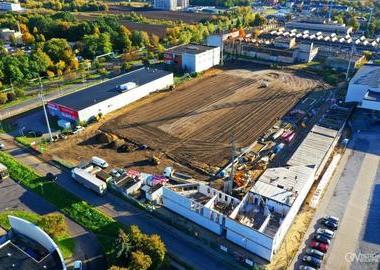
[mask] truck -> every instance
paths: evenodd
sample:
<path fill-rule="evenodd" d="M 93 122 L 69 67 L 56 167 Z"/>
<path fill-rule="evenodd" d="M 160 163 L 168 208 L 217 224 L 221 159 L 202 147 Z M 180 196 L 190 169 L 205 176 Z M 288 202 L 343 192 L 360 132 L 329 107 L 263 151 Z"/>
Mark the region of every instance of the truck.
<path fill-rule="evenodd" d="M 103 195 L 106 191 L 107 190 L 107 186 L 105 182 L 99 179 L 94 175 L 85 170 L 78 168 L 74 168 L 72 171 L 72 178 L 77 182 L 87 188 L 93 191 L 99 195 Z"/>
<path fill-rule="evenodd" d="M 126 82 L 128 83 L 121 84 L 119 87 L 119 91 L 121 92 L 125 92 L 137 87 L 137 84 L 134 82 Z"/>

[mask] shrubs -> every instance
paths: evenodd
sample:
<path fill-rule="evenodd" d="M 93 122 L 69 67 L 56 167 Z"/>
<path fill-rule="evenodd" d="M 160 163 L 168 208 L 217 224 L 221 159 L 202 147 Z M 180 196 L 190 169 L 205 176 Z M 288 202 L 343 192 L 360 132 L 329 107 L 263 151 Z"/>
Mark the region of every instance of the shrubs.
<path fill-rule="evenodd" d="M 37 193 L 53 204 L 63 213 L 88 230 L 94 232 L 102 245 L 105 253 L 110 256 L 112 261 L 116 261 L 117 257 L 115 251 L 115 240 L 124 239 L 121 243 L 127 241 L 131 243 L 133 248 L 130 251 L 140 251 L 150 257 L 152 266 L 151 269 L 155 269 L 161 265 L 165 256 L 166 250 L 165 246 L 158 235 L 147 235 L 142 233 L 137 226 L 130 226 L 125 233 L 122 226 L 111 218 L 105 215 L 78 198 L 55 183 L 45 181 L 44 177 L 40 176 L 31 168 L 20 163 L 8 154 L 0 151 L 0 162 L 7 166 L 10 176 L 28 188 Z M 49 216 L 40 221 L 42 225 L 52 221 L 58 228 L 52 228 L 51 233 L 58 234 L 62 229 L 62 220 L 56 216 Z M 124 254 L 129 256 L 130 252 L 127 248 Z"/>
<path fill-rule="evenodd" d="M 0 105 L 3 104 L 5 104 L 6 103 L 8 99 L 7 98 L 7 94 L 3 93 L 0 93 Z"/>

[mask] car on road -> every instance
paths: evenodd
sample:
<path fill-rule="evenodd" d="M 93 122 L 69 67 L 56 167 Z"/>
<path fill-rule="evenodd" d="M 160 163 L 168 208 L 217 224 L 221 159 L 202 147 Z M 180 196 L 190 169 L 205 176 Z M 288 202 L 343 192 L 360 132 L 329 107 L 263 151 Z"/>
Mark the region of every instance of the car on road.
<path fill-rule="evenodd" d="M 82 262 L 83 261 L 78 260 L 76 261 L 74 261 L 73 266 L 73 270 L 81 270 L 83 269 Z"/>
<path fill-rule="evenodd" d="M 311 256 L 304 256 L 302 259 L 302 261 L 307 263 L 312 266 L 315 267 L 319 268 L 320 267 L 322 262 L 321 260 Z"/>
<path fill-rule="evenodd" d="M 322 224 L 329 229 L 333 230 L 337 230 L 338 228 L 338 224 L 330 220 L 324 220 L 323 219 Z"/>
<path fill-rule="evenodd" d="M 314 239 L 319 242 L 326 244 L 330 244 L 330 239 L 322 235 L 318 234 L 314 234 Z"/>
<path fill-rule="evenodd" d="M 323 219 L 323 221 L 329 221 L 337 224 L 338 225 L 340 220 L 339 219 L 339 218 L 334 216 L 328 215 L 330 216 L 325 216 Z"/>
<path fill-rule="evenodd" d="M 0 150 L 4 150 L 5 148 L 5 144 L 4 143 L 0 143 Z"/>
<path fill-rule="evenodd" d="M 58 178 L 57 175 L 52 174 L 54 173 L 48 172 L 45 177 L 48 181 L 57 181 Z"/>
<path fill-rule="evenodd" d="M 310 247 L 318 250 L 324 253 L 326 253 L 329 247 L 329 245 L 327 244 L 322 243 L 315 240 L 314 240 L 310 243 Z"/>
<path fill-rule="evenodd" d="M 334 231 L 327 229 L 322 228 L 318 228 L 316 232 L 316 233 L 324 236 L 330 239 L 334 238 L 335 233 L 334 232 Z"/>
<path fill-rule="evenodd" d="M 38 131 L 31 130 L 27 130 L 24 134 L 28 137 L 40 137 L 44 134 L 42 132 Z"/>
<path fill-rule="evenodd" d="M 324 253 L 316 249 L 311 248 L 307 248 L 309 249 L 306 249 L 306 254 L 316 258 L 319 259 L 321 259 L 322 260 L 324 256 Z"/>
<path fill-rule="evenodd" d="M 317 270 L 315 268 L 307 265 L 300 265 L 299 270 Z"/>

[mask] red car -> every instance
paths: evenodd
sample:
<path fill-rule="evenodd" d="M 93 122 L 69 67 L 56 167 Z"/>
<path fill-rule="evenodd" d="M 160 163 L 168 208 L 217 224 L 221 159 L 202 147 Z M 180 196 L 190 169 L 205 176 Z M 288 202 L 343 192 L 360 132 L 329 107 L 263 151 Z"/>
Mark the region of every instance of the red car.
<path fill-rule="evenodd" d="M 311 247 L 320 251 L 326 253 L 329 247 L 329 245 L 327 244 L 322 243 L 317 241 L 313 241 L 310 243 L 310 247 Z"/>

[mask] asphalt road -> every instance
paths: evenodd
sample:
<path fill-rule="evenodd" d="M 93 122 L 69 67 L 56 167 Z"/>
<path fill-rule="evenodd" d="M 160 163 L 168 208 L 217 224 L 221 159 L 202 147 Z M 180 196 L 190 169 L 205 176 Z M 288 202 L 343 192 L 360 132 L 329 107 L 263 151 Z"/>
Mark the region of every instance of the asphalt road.
<path fill-rule="evenodd" d="M 0 211 L 9 210 L 25 210 L 34 212 L 41 215 L 57 212 L 57 209 L 52 205 L 36 194 L 27 190 L 11 179 L 8 179 L 0 183 Z M 74 258 L 70 261 L 81 260 L 85 262 L 83 268 L 86 270 L 103 270 L 106 266 L 104 257 L 100 246 L 97 241 L 96 236 L 89 232 L 79 225 L 68 218 L 66 218 L 66 223 L 68 224 L 69 230 L 74 239 L 76 246 L 74 253 Z"/>
<path fill-rule="evenodd" d="M 58 175 L 58 183 L 63 187 L 97 208 L 101 211 L 127 226 L 135 224 L 139 226 L 143 232 L 158 234 L 164 241 L 169 252 L 173 254 L 181 260 L 192 266 L 195 269 L 216 269 L 220 270 L 229 269 L 246 269 L 238 264 L 231 258 L 219 253 L 179 230 L 150 215 L 146 212 L 135 207 L 115 196 L 109 193 L 101 197 L 92 192 L 73 181 L 69 173 L 43 162 L 38 158 L 33 155 L 26 149 L 14 144 L 10 136 L 4 134 L 0 136 L 5 142 L 7 149 L 6 151 L 22 162 L 34 168 L 42 174 L 46 174 L 48 171 Z"/>
<path fill-rule="evenodd" d="M 336 233 L 336 237 L 332 242 L 323 262 L 322 269 L 380 269 L 380 217 L 378 213 L 380 212 L 380 139 L 380 126 L 367 126 L 368 130 L 357 132 L 357 128 L 354 127 L 354 135 L 333 176 L 304 238 L 296 258 L 295 263 L 292 267 L 297 270 L 306 247 L 313 237 L 313 233 L 319 226 L 319 219 L 327 215 L 334 215 L 341 219 L 340 226 Z"/>

